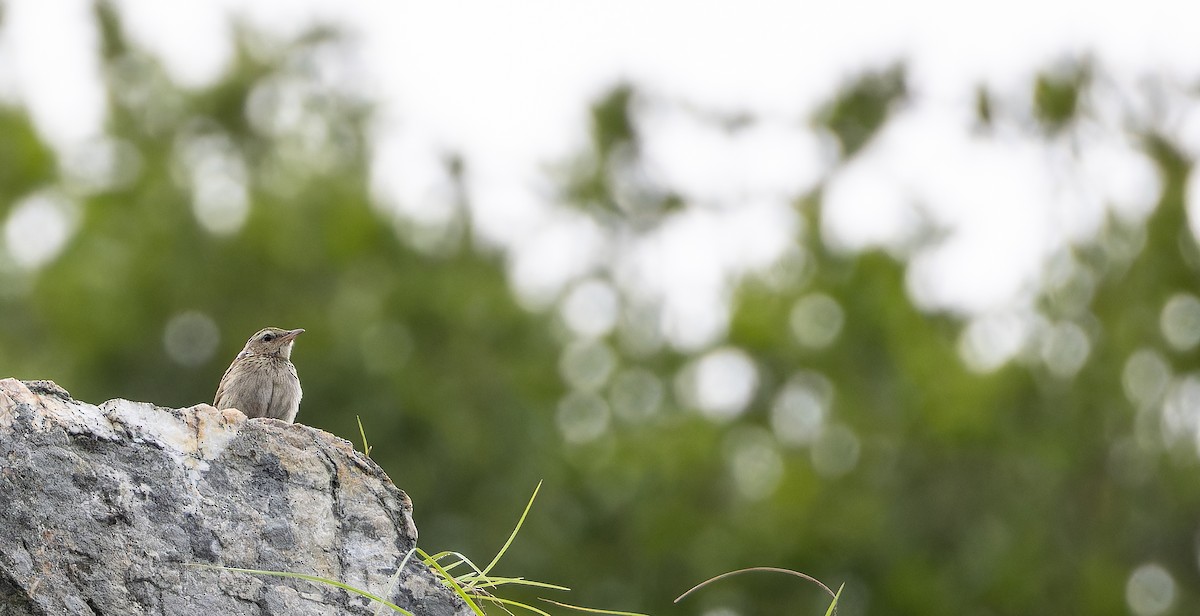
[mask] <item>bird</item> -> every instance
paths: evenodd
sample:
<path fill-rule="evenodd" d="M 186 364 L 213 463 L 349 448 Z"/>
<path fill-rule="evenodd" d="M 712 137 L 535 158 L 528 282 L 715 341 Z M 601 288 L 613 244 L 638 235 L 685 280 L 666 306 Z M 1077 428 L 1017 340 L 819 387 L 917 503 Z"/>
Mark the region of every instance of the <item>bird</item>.
<path fill-rule="evenodd" d="M 274 418 L 293 424 L 298 412 L 302 394 L 301 384 L 294 365 L 289 361 L 295 338 L 306 330 L 302 329 L 287 330 L 275 327 L 267 327 L 260 330 L 249 339 L 221 378 L 213 404 L 219 410 L 235 408 L 251 418 Z"/>

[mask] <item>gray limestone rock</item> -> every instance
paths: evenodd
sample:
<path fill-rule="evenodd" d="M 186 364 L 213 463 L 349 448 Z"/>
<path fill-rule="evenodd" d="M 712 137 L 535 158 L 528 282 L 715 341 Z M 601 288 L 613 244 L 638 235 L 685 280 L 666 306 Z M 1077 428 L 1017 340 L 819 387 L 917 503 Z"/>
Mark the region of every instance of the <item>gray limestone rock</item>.
<path fill-rule="evenodd" d="M 72 400 L 67 392 L 50 381 L 0 380 L 0 616 L 51 615 L 312 615 L 375 614 L 379 605 L 333 586 L 296 579 L 257 575 L 190 566 L 200 564 L 300 573 L 336 580 L 384 597 L 419 616 L 465 615 L 471 612 L 422 565 L 411 558 L 397 576 L 396 571 L 417 539 L 409 500 L 371 460 L 354 451 L 348 442 L 308 426 L 267 419 L 249 420 L 236 410 L 218 411 L 207 404 L 176 410 L 116 399 L 97 406 Z"/>

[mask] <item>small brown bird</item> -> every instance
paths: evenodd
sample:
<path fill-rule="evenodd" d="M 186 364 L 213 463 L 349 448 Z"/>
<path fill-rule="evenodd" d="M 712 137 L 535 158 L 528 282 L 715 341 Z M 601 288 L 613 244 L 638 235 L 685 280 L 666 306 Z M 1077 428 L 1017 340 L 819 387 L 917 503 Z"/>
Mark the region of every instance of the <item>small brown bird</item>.
<path fill-rule="evenodd" d="M 289 360 L 295 338 L 305 329 L 286 330 L 274 327 L 267 327 L 257 332 L 251 337 L 223 375 L 216 393 L 214 405 L 219 410 L 237 408 L 250 418 L 263 417 L 279 419 L 291 423 L 295 420 L 302 395 L 301 385 L 294 365 Z"/>

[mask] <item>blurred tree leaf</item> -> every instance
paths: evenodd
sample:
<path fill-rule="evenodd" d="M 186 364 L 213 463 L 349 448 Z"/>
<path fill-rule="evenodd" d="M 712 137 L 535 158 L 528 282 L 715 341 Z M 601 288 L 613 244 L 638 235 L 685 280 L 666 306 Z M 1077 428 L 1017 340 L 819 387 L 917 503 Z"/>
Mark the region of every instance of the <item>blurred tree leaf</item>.
<path fill-rule="evenodd" d="M 1061 130 L 1077 116 L 1082 95 L 1091 80 L 1091 70 L 1090 63 L 1081 62 L 1071 64 L 1060 70 L 1052 72 L 1043 72 L 1036 77 L 1033 92 L 1035 113 L 1049 132 L 1054 133 Z"/>
<path fill-rule="evenodd" d="M 892 110 L 908 96 L 904 65 L 896 65 L 882 71 L 866 73 L 854 79 L 842 89 L 840 93 L 817 114 L 816 120 L 819 125 L 829 129 L 841 147 L 842 158 L 852 157 L 871 139 L 888 118 Z"/>

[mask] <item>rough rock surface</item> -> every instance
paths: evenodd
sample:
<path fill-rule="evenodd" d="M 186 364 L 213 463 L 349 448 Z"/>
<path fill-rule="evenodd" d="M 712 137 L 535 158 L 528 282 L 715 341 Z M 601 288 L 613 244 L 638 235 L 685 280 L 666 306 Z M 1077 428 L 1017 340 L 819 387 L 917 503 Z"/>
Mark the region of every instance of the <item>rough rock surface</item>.
<path fill-rule="evenodd" d="M 189 563 L 302 573 L 336 580 L 384 597 L 420 616 L 470 613 L 425 567 L 411 559 L 394 575 L 417 538 L 409 500 L 372 461 L 355 452 L 348 442 L 311 427 L 266 419 L 249 420 L 238 411 L 218 411 L 207 405 L 175 410 L 118 399 L 96 406 L 76 401 L 51 381 L 0 380 L 0 616 L 19 615 L 317 615 L 374 614 L 378 605 L 333 586 L 303 580 L 198 568 Z"/>

